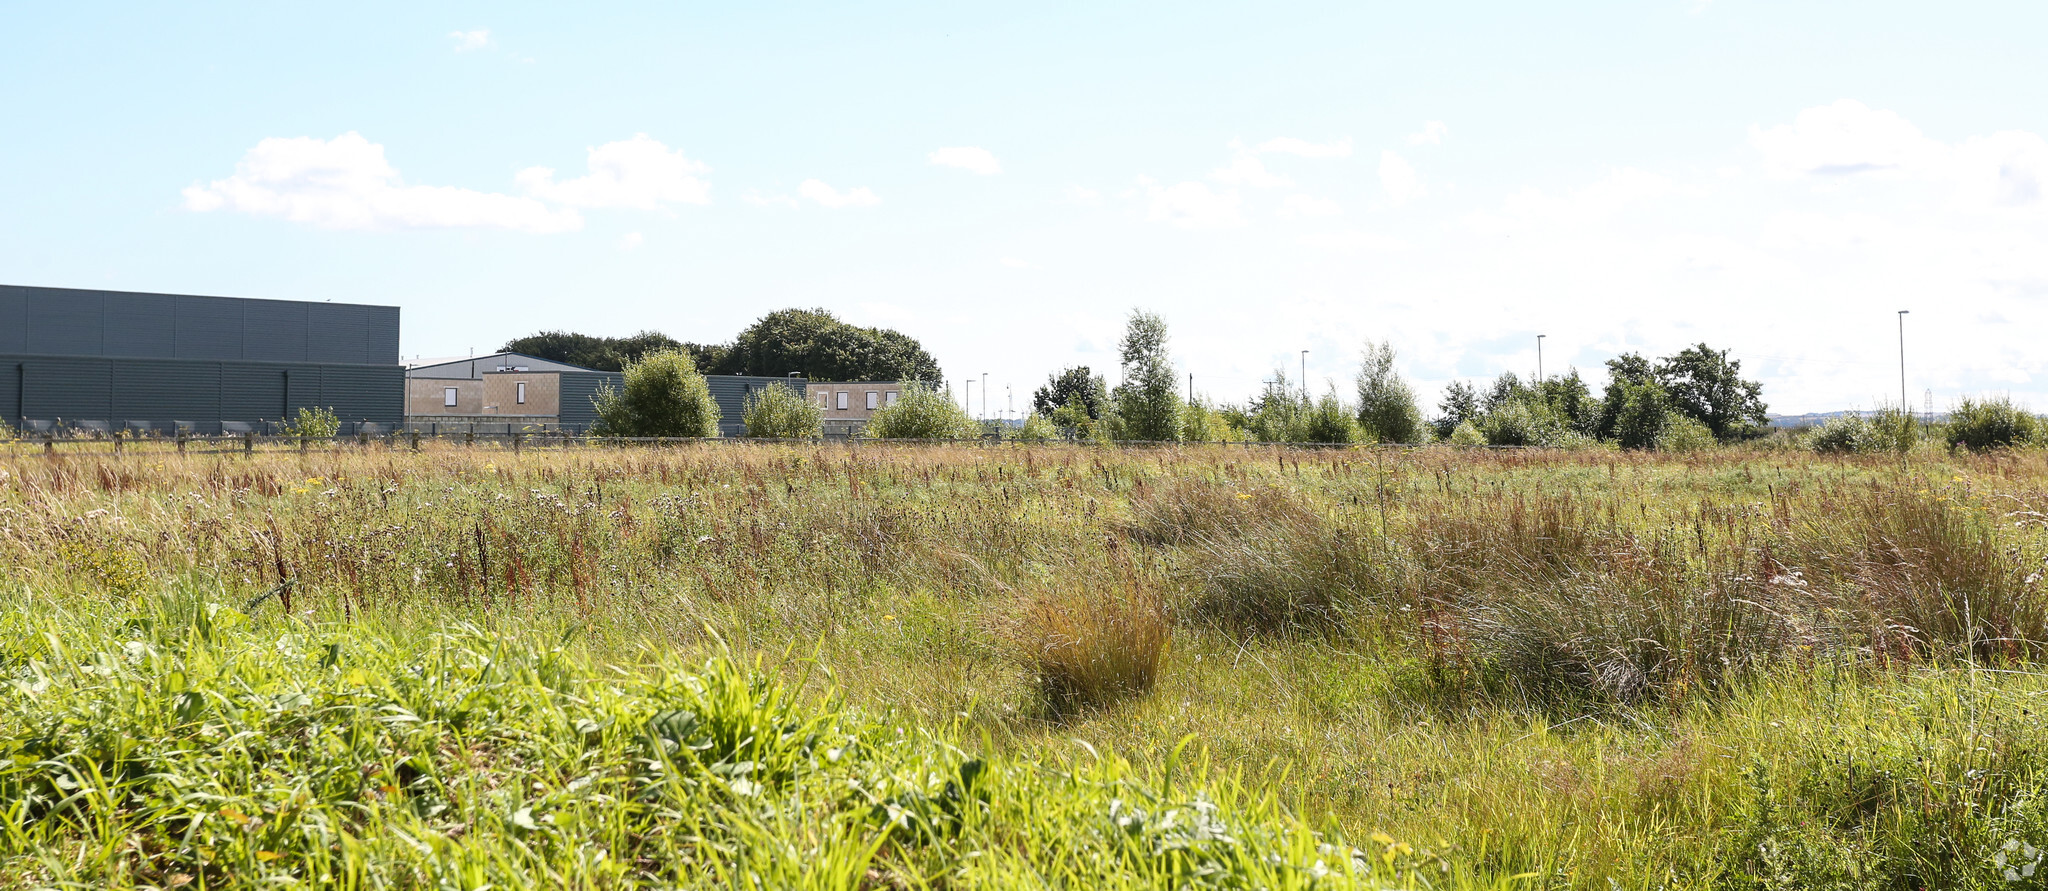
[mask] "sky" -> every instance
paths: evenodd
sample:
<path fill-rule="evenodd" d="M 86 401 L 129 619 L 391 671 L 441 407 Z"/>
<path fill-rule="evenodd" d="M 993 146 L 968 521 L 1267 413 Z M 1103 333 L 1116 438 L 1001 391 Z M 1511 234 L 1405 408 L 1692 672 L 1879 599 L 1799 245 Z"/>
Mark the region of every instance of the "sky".
<path fill-rule="evenodd" d="M 1731 0 L 1176 3 L 702 3 L 0 4 L 0 283 L 399 305 L 406 357 L 491 352 L 510 338 L 547 329 L 718 342 L 779 307 L 823 307 L 852 323 L 896 328 L 921 340 L 953 382 L 973 379 L 977 409 L 1000 415 L 1060 368 L 1081 363 L 1117 379 L 1116 339 L 1134 308 L 1166 319 L 1177 366 L 1211 400 L 1244 401 L 1277 369 L 1347 390 L 1365 342 L 1386 340 L 1428 405 L 1447 382 L 1536 372 L 1580 369 L 1598 389 L 1607 359 L 1632 350 L 1655 358 L 1702 341 L 1740 361 L 1776 414 L 1872 407 L 1899 399 L 1901 309 L 1908 402 L 2000 394 L 2048 410 L 2048 108 L 2048 3 Z"/>

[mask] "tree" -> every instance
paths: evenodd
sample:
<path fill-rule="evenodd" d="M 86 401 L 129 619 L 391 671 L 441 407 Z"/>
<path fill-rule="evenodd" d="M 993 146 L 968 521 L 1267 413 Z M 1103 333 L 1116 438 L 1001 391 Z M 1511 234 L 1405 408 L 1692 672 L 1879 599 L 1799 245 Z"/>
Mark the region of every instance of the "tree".
<path fill-rule="evenodd" d="M 1145 441 L 1174 441 L 1178 439 L 1180 403 L 1175 373 L 1167 350 L 1168 335 L 1165 323 L 1155 314 L 1133 310 L 1119 348 L 1123 378 L 1112 397 L 1121 422 L 1123 438 Z"/>
<path fill-rule="evenodd" d="M 812 439 L 822 435 L 821 410 L 816 403 L 806 398 L 789 385 L 777 381 L 747 396 L 743 409 L 743 420 L 747 437 L 785 439 Z"/>
<path fill-rule="evenodd" d="M 1439 415 L 1434 424 L 1439 439 L 1449 439 L 1461 424 L 1476 420 L 1481 412 L 1479 398 L 1475 388 L 1467 381 L 1454 381 L 1446 387 L 1438 406 Z"/>
<path fill-rule="evenodd" d="M 720 412 L 703 377 L 690 357 L 680 351 L 666 350 L 648 354 L 624 368 L 624 389 L 616 391 L 608 386 L 601 387 L 596 398 L 598 419 L 594 432 L 604 436 L 709 438 L 717 436 Z"/>
<path fill-rule="evenodd" d="M 1657 446 L 1671 412 L 1670 400 L 1663 387 L 1654 380 L 1641 380 L 1622 384 L 1614 428 L 1614 437 L 1624 449 L 1652 449 Z"/>
<path fill-rule="evenodd" d="M 651 331 L 643 331 L 625 338 L 615 338 L 560 331 L 545 331 L 511 340 L 503 346 L 502 350 L 604 371 L 621 371 L 626 366 L 652 352 L 683 349 L 684 345 L 665 335 Z"/>
<path fill-rule="evenodd" d="M 1527 403 L 1535 398 L 1535 391 L 1521 381 L 1514 372 L 1506 371 L 1496 378 L 1482 398 L 1481 403 L 1481 411 L 1489 413 L 1511 403 Z"/>
<path fill-rule="evenodd" d="M 1740 362 L 1728 359 L 1728 350 L 1716 351 L 1701 343 L 1658 361 L 1655 370 L 1656 377 L 1668 394 L 1673 408 L 1707 425 L 1717 438 L 1724 441 L 1757 435 L 1769 424 L 1765 405 L 1760 397 L 1761 383 L 1740 378 Z"/>
<path fill-rule="evenodd" d="M 1630 386 L 1657 380 L 1652 364 L 1638 353 L 1627 353 L 1606 362 L 1609 378 L 1604 391 L 1595 433 L 1600 439 L 1613 439 L 1617 437 L 1617 426 Z"/>
<path fill-rule="evenodd" d="M 1092 374 L 1089 366 L 1074 366 L 1049 377 L 1046 385 L 1037 389 L 1033 396 L 1033 409 L 1040 414 L 1049 415 L 1072 400 L 1078 400 L 1090 419 L 1099 420 L 1108 400 L 1106 384 L 1102 377 Z"/>
<path fill-rule="evenodd" d="M 1313 403 L 1303 415 L 1296 441 L 1337 444 L 1349 444 L 1358 441 L 1360 432 L 1359 425 L 1354 414 L 1343 405 L 1333 386 L 1331 390 Z"/>
<path fill-rule="evenodd" d="M 878 439 L 955 439 L 977 437 L 981 427 L 963 408 L 947 395 L 919 382 L 906 382 L 896 403 L 876 410 L 863 432 L 863 437 Z"/>
<path fill-rule="evenodd" d="M 1596 435 L 1600 416 L 1599 404 L 1593 401 L 1588 387 L 1576 368 L 1571 368 L 1566 376 L 1544 379 L 1537 387 L 1538 397 L 1574 432 L 1588 437 Z"/>
<path fill-rule="evenodd" d="M 1423 422 L 1413 391 L 1394 368 L 1395 352 L 1387 342 L 1376 344 L 1368 342 L 1363 350 L 1361 366 L 1356 382 L 1359 403 L 1357 417 L 1358 427 L 1368 441 L 1392 443 L 1421 442 Z"/>
<path fill-rule="evenodd" d="M 913 339 L 894 330 L 858 327 L 842 322 L 825 309 L 787 309 L 769 313 L 741 332 L 715 368 L 715 373 L 781 377 L 797 372 L 812 380 L 839 381 L 918 381 L 935 384 L 943 380 L 935 360 Z"/>

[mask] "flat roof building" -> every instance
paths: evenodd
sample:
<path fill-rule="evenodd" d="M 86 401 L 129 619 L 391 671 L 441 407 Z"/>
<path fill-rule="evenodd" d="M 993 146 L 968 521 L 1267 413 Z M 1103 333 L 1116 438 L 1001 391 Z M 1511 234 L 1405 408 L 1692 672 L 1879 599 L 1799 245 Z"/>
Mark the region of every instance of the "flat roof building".
<path fill-rule="evenodd" d="M 300 408 L 328 408 L 352 431 L 361 423 L 396 425 L 403 415 L 403 368 L 399 363 L 399 308 L 392 306 L 0 285 L 0 417 L 17 428 L 57 427 L 169 431 L 183 425 L 198 433 L 218 433 L 227 425 L 247 424 L 257 429 L 295 417 Z"/>

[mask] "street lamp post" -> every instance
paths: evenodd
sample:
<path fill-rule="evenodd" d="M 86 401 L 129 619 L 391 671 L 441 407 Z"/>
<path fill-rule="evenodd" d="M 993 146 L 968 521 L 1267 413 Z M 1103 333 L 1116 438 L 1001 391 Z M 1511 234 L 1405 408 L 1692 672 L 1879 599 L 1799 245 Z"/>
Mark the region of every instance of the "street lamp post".
<path fill-rule="evenodd" d="M 982 382 L 984 395 L 982 406 L 982 414 L 980 419 L 985 421 L 988 411 L 987 400 L 988 398 L 987 373 L 982 373 Z"/>
<path fill-rule="evenodd" d="M 1309 350 L 1301 350 L 1301 373 L 1302 375 L 1301 386 L 1305 405 L 1309 400 L 1309 395 L 1307 386 L 1305 366 L 1306 358 L 1309 353 Z"/>
<path fill-rule="evenodd" d="M 1537 335 L 1538 367 L 1537 383 L 1540 387 L 1544 379 L 1543 370 L 1543 340 L 1548 335 L 1541 334 Z"/>
<path fill-rule="evenodd" d="M 963 387 L 965 395 L 966 407 L 967 411 L 971 414 L 973 405 L 972 400 L 972 387 L 975 382 L 971 377 L 964 382 Z"/>
<path fill-rule="evenodd" d="M 1910 312 L 1909 310 L 1901 310 L 1897 312 L 1899 328 L 1900 373 L 1901 395 L 1900 411 L 1910 416 L 1907 399 L 1904 340 L 1903 335 L 1903 326 L 1904 316 Z"/>

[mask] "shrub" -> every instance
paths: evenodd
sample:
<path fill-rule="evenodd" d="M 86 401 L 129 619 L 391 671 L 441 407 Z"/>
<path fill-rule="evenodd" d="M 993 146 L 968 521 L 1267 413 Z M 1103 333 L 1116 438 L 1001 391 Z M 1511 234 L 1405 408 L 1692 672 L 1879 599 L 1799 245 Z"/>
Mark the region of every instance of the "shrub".
<path fill-rule="evenodd" d="M 1467 446 L 1484 446 L 1488 444 L 1486 437 L 1472 421 L 1467 420 L 1459 423 L 1450 433 L 1448 440 L 1452 445 Z"/>
<path fill-rule="evenodd" d="M 1870 425 L 1860 414 L 1850 413 L 1829 418 L 1812 433 L 1808 441 L 1809 449 L 1818 454 L 1856 454 L 1867 450 L 1869 441 L 1872 437 Z"/>
<path fill-rule="evenodd" d="M 284 431 L 286 435 L 312 439 L 332 439 L 339 433 L 340 422 L 331 408 L 317 407 L 303 407 L 298 410 L 296 417 L 285 424 Z"/>
<path fill-rule="evenodd" d="M 806 439 L 822 436 L 821 411 L 817 404 L 797 393 L 793 387 L 777 382 L 750 394 L 745 401 L 742 417 L 747 437 L 783 439 Z"/>
<path fill-rule="evenodd" d="M 1919 438 L 1919 427 L 1910 411 L 1895 407 L 1887 406 L 1879 409 L 1875 416 L 1868 421 L 1866 441 L 1862 445 L 1863 450 L 1874 452 L 1880 451 L 1903 455 L 1910 451 Z"/>
<path fill-rule="evenodd" d="M 1585 438 L 1573 431 L 1568 420 L 1547 405 L 1522 399 L 1510 399 L 1480 416 L 1478 428 L 1489 444 L 1499 446 L 1536 446 L 1552 448 L 1571 448 L 1584 444 Z"/>
<path fill-rule="evenodd" d="M 1718 444 L 1712 430 L 1706 424 L 1687 415 L 1674 413 L 1666 422 L 1658 435 L 1656 448 L 1660 451 L 1683 454 L 1708 450 Z"/>
<path fill-rule="evenodd" d="M 623 391 L 602 387 L 594 398 L 598 419 L 593 432 L 601 436 L 710 438 L 718 436 L 719 409 L 693 359 L 684 352 L 665 350 L 648 353 L 625 368 Z"/>
<path fill-rule="evenodd" d="M 1360 433 L 1357 421 L 1353 413 L 1344 406 L 1333 391 L 1322 397 L 1301 416 L 1298 430 L 1294 441 L 1311 443 L 1350 444 L 1358 441 Z"/>
<path fill-rule="evenodd" d="M 1978 400 L 1966 398 L 1951 412 L 1947 430 L 1947 441 L 1951 448 L 1961 447 L 1975 452 L 2024 445 L 2033 438 L 2038 422 L 2034 417 L 2005 398 Z"/>
<path fill-rule="evenodd" d="M 863 434 L 865 438 L 882 439 L 965 439 L 979 437 L 981 426 L 959 405 L 946 395 L 920 383 L 906 382 L 896 404 L 879 409 L 872 416 Z"/>
<path fill-rule="evenodd" d="M 1021 426 L 1015 429 L 1011 436 L 1013 440 L 1021 442 L 1039 443 L 1052 441 L 1061 438 L 1060 430 L 1050 419 L 1034 411 L 1025 418 Z"/>

